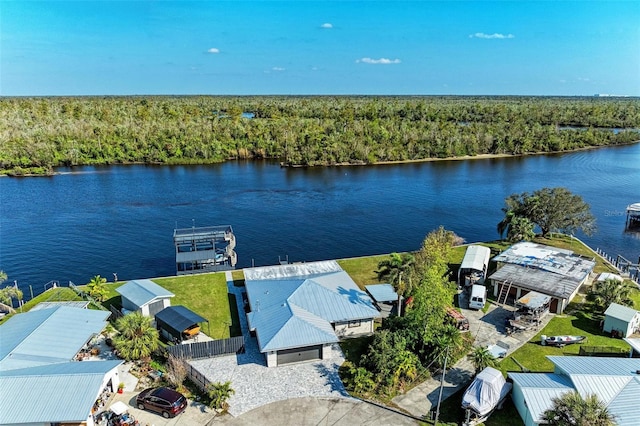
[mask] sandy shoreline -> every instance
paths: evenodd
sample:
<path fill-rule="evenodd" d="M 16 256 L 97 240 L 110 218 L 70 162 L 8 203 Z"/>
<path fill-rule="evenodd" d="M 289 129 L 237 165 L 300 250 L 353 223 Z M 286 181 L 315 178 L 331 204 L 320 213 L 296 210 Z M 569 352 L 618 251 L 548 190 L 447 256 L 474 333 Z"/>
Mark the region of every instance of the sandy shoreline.
<path fill-rule="evenodd" d="M 388 165 L 446 161 L 484 160 L 489 159 L 512 158 L 545 155 L 553 155 L 591 150 L 610 147 L 627 146 L 635 144 L 640 142 L 640 140 L 629 143 L 613 145 L 592 146 L 563 151 L 556 151 L 532 153 L 514 154 L 482 154 L 453 157 L 437 158 L 433 157 L 421 159 L 405 160 L 396 160 L 380 161 L 373 163 L 340 163 L 309 166 L 299 165 L 294 165 L 288 166 L 281 162 L 280 164 L 282 168 L 336 167 L 367 166 Z M 100 173 L 100 171 L 69 171 L 59 172 L 55 171 L 50 174 L 26 174 L 18 176 L 13 176 L 5 174 L 0 174 L 0 177 L 49 177 L 59 175 L 72 175 L 79 174 Z M 168 166 L 205 165 L 208 163 L 184 163 L 176 164 L 132 162 L 130 163 L 121 163 L 106 165 L 100 165 L 100 167 L 104 166 L 139 165 Z M 83 167 L 89 165 L 79 165 L 75 167 Z M 209 164 L 220 164 L 219 162 Z M 226 161 L 233 161 L 232 158 Z"/>

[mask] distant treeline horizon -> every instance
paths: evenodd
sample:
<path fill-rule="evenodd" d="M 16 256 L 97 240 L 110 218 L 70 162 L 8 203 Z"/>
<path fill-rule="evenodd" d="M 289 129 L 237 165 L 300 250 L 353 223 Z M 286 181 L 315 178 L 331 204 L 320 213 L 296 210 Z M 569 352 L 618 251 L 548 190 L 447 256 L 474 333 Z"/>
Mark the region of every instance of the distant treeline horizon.
<path fill-rule="evenodd" d="M 626 144 L 638 141 L 640 124 L 640 99 L 620 97 L 446 96 L 141 96 L 0 97 L 0 173 L 13 175 L 50 174 L 57 167 L 138 163 L 155 164 L 204 164 L 236 159 L 277 159 L 287 166 L 317 166 L 343 164 L 372 164 L 391 161 L 407 161 L 481 155 L 517 155 L 567 151 L 591 147 Z"/>

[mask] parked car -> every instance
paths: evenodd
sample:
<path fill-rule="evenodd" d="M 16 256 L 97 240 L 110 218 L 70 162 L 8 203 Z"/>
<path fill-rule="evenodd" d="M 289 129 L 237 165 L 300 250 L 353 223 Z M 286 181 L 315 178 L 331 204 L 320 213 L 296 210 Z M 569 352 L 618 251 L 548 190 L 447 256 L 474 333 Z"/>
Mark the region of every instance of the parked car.
<path fill-rule="evenodd" d="M 139 394 L 136 399 L 136 404 L 139 409 L 154 411 L 166 418 L 174 417 L 184 411 L 187 405 L 187 400 L 184 395 L 172 389 L 165 387 L 159 387 L 155 388 L 150 388 L 146 389 Z"/>

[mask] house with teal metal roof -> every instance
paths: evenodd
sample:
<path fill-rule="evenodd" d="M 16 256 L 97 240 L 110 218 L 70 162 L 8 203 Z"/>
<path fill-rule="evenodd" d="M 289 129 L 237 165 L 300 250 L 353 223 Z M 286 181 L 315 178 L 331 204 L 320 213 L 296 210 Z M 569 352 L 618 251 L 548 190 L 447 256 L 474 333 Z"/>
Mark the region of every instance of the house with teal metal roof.
<path fill-rule="evenodd" d="M 569 392 L 577 391 L 583 398 L 594 393 L 615 417 L 617 426 L 636 426 L 640 424 L 640 413 L 637 409 L 637 399 L 640 394 L 640 358 L 615 358 L 572 356 L 546 356 L 554 365 L 554 373 L 521 373 L 509 372 L 508 376 L 513 382 L 512 399 L 517 410 L 526 426 L 546 424 L 541 418 L 543 413 L 552 406 L 552 399 Z"/>
<path fill-rule="evenodd" d="M 59 305 L 22 313 L 16 314 L 0 326 L 0 425 L 82 424 L 88 426 L 93 426 L 94 422 L 92 412 L 105 391 L 115 392 L 120 382 L 118 368 L 122 361 L 75 361 L 76 356 L 87 343 L 105 327 L 109 312 Z"/>
<path fill-rule="evenodd" d="M 327 358 L 331 356 L 331 346 L 342 338 L 357 336 L 373 332 L 373 320 L 380 316 L 370 297 L 357 286 L 345 271 L 334 261 L 323 261 L 300 264 L 291 264 L 245 269 L 245 285 L 250 310 L 247 314 L 249 329 L 255 333 L 260 351 L 265 354 L 267 365 L 271 367 L 288 363 Z"/>

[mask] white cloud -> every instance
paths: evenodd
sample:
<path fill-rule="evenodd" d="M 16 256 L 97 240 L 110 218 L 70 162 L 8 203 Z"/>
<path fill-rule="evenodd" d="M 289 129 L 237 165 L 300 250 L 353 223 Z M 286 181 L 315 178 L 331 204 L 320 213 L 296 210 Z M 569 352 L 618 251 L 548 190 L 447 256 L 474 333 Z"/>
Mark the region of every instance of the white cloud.
<path fill-rule="evenodd" d="M 321 26 L 321 28 L 326 29 L 332 29 L 333 27 L 334 26 L 330 23 L 323 23 Z"/>
<path fill-rule="evenodd" d="M 471 34 L 470 33 L 469 38 L 493 39 L 512 39 L 516 37 L 512 34 L 504 34 L 498 33 L 488 34 L 480 32 L 476 32 L 478 33 Z"/>
<path fill-rule="evenodd" d="M 285 68 L 281 67 L 273 67 L 272 70 L 275 71 L 285 71 Z"/>
<path fill-rule="evenodd" d="M 377 64 L 397 64 L 401 63 L 401 60 L 396 58 L 397 59 L 391 59 L 385 58 L 375 59 L 367 57 L 363 57 L 363 58 L 358 59 L 357 58 L 356 63 Z"/>
<path fill-rule="evenodd" d="M 207 52 L 212 54 L 216 54 L 220 52 L 218 48 L 211 48 L 207 50 Z"/>

